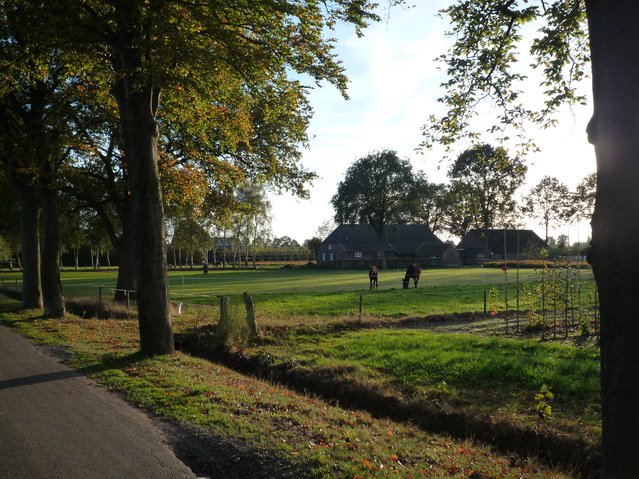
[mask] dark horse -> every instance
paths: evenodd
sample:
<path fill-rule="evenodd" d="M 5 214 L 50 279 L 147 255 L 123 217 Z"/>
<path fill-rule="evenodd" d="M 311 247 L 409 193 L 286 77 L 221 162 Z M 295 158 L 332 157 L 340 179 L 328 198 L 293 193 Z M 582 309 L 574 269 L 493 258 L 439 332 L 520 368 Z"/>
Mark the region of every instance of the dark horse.
<path fill-rule="evenodd" d="M 378 271 L 376 266 L 372 265 L 369 268 L 369 274 L 370 288 L 368 289 L 378 289 Z"/>
<path fill-rule="evenodd" d="M 411 277 L 414 283 L 414 287 L 417 288 L 417 286 L 422 270 L 418 263 L 413 263 L 407 267 L 405 276 L 403 280 L 403 288 L 408 289 Z"/>

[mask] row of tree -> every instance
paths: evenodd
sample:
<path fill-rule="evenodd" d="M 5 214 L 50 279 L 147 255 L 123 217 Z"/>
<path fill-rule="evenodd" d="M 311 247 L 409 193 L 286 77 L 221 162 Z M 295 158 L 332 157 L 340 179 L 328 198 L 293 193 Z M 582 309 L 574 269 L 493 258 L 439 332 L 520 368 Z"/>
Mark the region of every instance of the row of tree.
<path fill-rule="evenodd" d="M 223 203 L 227 188 L 251 172 L 299 192 L 310 176 L 298 166 L 298 146 L 304 143 L 309 110 L 301 78 L 307 75 L 318 82 L 328 80 L 343 90 L 347 81 L 324 33 L 342 19 L 360 29 L 375 16 L 368 0 L 298 1 L 145 1 L 51 0 L 44 2 L 4 0 L 0 5 L 0 158 L 20 200 L 25 305 L 44 303 L 49 314 L 61 295 L 57 273 L 59 197 L 75 170 L 67 167 L 69 159 L 85 158 L 86 184 L 94 180 L 89 168 L 113 160 L 104 173 L 120 173 L 120 200 L 110 207 L 120 209 L 130 234 L 122 236 L 123 245 L 132 240 L 142 348 L 145 353 L 165 353 L 174 350 L 168 308 L 162 192 L 168 193 L 170 180 L 160 182 L 160 173 L 181 178 L 202 177 L 216 186 L 210 190 L 215 204 Z M 594 113 L 588 128 L 588 140 L 595 146 L 598 168 L 591 257 L 601 299 L 602 390 L 603 404 L 603 477 L 639 477 L 639 458 L 631 446 L 639 442 L 638 382 L 639 356 L 636 314 L 639 304 L 636 276 L 639 260 L 635 253 L 639 221 L 637 141 L 639 62 L 638 37 L 639 3 L 631 0 L 456 0 L 441 13 L 449 19 L 453 44 L 443 58 L 448 76 L 440 102 L 446 111 L 430 117 L 424 131 L 424 147 L 439 143 L 449 147 L 462 137 L 478 139 L 477 124 L 504 140 L 530 122 L 552 127 L 555 111 L 561 104 L 585 101 L 575 86 L 592 68 Z M 533 65 L 542 72 L 545 101 L 541 109 L 524 106 L 525 77 L 517 64 L 524 31 L 532 22 L 537 36 L 528 44 Z M 474 121 L 483 100 L 492 101 L 498 112 L 495 124 Z M 40 210 L 43 214 L 42 276 L 40 272 Z"/>
<path fill-rule="evenodd" d="M 383 232 L 386 225 L 411 222 L 424 223 L 434 232 L 445 232 L 461 238 L 471 229 L 487 229 L 509 227 L 519 227 L 522 214 L 539 220 L 544 227 L 547 241 L 549 227 L 591 217 L 594 206 L 596 178 L 594 173 L 583 179 L 573 192 L 556 178 L 547 175 L 518 202 L 515 194 L 524 182 L 527 168 L 522 159 L 510 157 L 504 148 L 481 143 L 460 154 L 448 170 L 449 183 L 430 183 L 423 171 L 414 172 L 410 161 L 399 159 L 395 151 L 385 150 L 369 154 L 350 165 L 332 200 L 336 222 L 369 224 L 379 235 L 380 244 L 384 244 Z"/>
<path fill-rule="evenodd" d="M 358 32 L 376 18 L 372 2 L 357 0 L 340 0 L 320 3 L 259 0 L 248 2 L 203 2 L 52 0 L 44 3 L 7 0 L 0 3 L 0 159 L 3 165 L 2 183 L 11 185 L 20 206 L 20 245 L 23 273 L 23 306 L 43 307 L 46 315 L 64 315 L 64 303 L 59 275 L 62 218 L 77 219 L 82 209 L 92 209 L 120 257 L 118 289 L 136 289 L 142 352 L 153 354 L 174 352 L 168 305 L 165 214 L 177 222 L 212 216 L 218 224 L 232 221 L 230 213 L 248 202 L 237 199 L 241 192 L 251 193 L 251 185 L 268 185 L 305 196 L 307 183 L 315 177 L 300 166 L 300 148 L 307 143 L 306 132 L 311 111 L 306 98 L 308 88 L 300 79 L 334 84 L 345 96 L 346 78 L 333 52 L 333 41 L 324 35 L 340 21 L 352 24 Z"/>

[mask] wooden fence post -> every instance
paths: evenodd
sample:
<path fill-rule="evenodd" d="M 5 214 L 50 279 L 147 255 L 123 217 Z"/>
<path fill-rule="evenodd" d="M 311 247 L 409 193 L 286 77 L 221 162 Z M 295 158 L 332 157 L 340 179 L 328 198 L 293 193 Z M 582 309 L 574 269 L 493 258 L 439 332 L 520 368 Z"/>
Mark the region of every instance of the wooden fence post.
<path fill-rule="evenodd" d="M 243 297 L 246 308 L 246 312 L 247 314 L 246 319 L 249 330 L 249 341 L 253 340 L 258 337 L 257 327 L 254 308 L 254 303 L 252 298 L 247 292 L 243 292 Z"/>

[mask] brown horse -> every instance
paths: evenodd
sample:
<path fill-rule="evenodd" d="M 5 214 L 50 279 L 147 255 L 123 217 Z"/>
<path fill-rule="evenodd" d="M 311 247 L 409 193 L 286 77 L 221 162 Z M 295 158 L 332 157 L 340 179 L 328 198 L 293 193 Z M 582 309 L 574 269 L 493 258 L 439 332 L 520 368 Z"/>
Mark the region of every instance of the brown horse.
<path fill-rule="evenodd" d="M 403 288 L 408 289 L 411 277 L 414 283 L 414 287 L 416 288 L 421 274 L 422 269 L 418 263 L 413 263 L 407 267 L 405 276 L 403 280 Z"/>
<path fill-rule="evenodd" d="M 378 271 L 376 266 L 372 265 L 369 268 L 369 274 L 370 288 L 368 289 L 378 289 Z"/>

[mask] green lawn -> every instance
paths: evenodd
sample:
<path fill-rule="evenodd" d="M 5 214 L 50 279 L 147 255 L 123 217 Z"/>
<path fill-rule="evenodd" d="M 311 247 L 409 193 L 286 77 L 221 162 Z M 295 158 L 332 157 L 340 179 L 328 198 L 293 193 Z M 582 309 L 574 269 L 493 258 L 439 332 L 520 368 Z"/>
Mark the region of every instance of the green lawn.
<path fill-rule="evenodd" d="M 292 362 L 320 368 L 332 367 L 338 364 L 357 365 L 363 378 L 374 371 L 374 376 L 384 375 L 405 391 L 412 392 L 419 390 L 436 389 L 444 384 L 450 389 L 466 395 L 481 392 L 485 396 L 495 395 L 504 398 L 517 394 L 531 397 L 545 384 L 556 393 L 556 401 L 563 403 L 574 402 L 597 403 L 599 390 L 599 351 L 594 348 L 580 348 L 559 344 L 546 344 L 535 341 L 510 339 L 494 337 L 490 338 L 459 334 L 442 334 L 418 330 L 369 330 L 337 334 L 289 335 L 281 347 L 266 347 L 268 352 L 284 355 Z"/>
<path fill-rule="evenodd" d="M 378 418 L 362 410 L 349 410 L 309 394 L 300 394 L 270 381 L 261 381 L 222 366 L 178 352 L 174 355 L 147 358 L 137 354 L 137 321 L 82 319 L 71 315 L 64 320 L 43 318 L 40 311 L 17 311 L 18 303 L 0 296 L 0 320 L 38 342 L 64 347 L 67 361 L 108 388 L 120 391 L 127 399 L 159 415 L 200 428 L 198 434 L 211 433 L 217 443 L 238 445 L 243 458 L 271 458 L 288 476 L 318 479 L 391 478 L 451 478 L 466 479 L 470 477 L 505 478 L 562 478 L 570 477 L 528 458 L 518 459 L 473 441 L 457 439 L 423 430 L 408 422 Z M 337 350 L 348 345 L 335 343 Z M 327 342 L 322 351 L 330 349 Z M 303 338 L 297 345 L 302 348 Z"/>
<path fill-rule="evenodd" d="M 181 293 L 214 295 L 225 294 L 236 294 L 247 290 L 252 293 L 293 292 L 307 291 L 320 292 L 369 289 L 367 271 L 361 270 L 276 269 L 240 270 L 220 270 L 212 269 L 206 277 L 198 270 L 169 270 L 169 285 L 172 295 Z M 504 274 L 500 269 L 484 268 L 452 268 L 450 269 L 425 269 L 420 280 L 420 287 L 430 287 L 439 285 L 504 284 Z M 99 286 L 114 287 L 117 273 L 113 270 L 95 271 L 91 270 L 75 271 L 68 269 L 62 272 L 63 286 L 72 294 L 91 290 Z M 404 273 L 400 270 L 386 270 L 379 273 L 379 289 L 401 288 L 401 280 Z M 19 271 L 10 272 L 5 270 L 0 272 L 0 279 L 12 284 L 20 275 Z M 526 281 L 536 274 L 533 269 L 521 269 L 520 280 Z M 514 270 L 508 270 L 508 283 L 514 283 L 516 274 Z"/>
<path fill-rule="evenodd" d="M 501 270 L 488 268 L 457 268 L 453 269 L 424 269 L 417 289 L 401 290 L 402 270 L 380 271 L 379 291 L 369 291 L 367 271 L 290 269 L 230 270 L 212 270 L 206 277 L 199 271 L 179 270 L 168 273 L 171 300 L 193 304 L 215 306 L 219 295 L 235 296 L 235 302 L 243 291 L 253 294 L 259 314 L 279 321 L 292 317 L 328 317 L 358 313 L 362 293 L 364 314 L 385 317 L 400 317 L 473 311 L 483 311 L 484 290 L 494 287 L 499 293 L 498 309 L 506 308 L 503 296 L 505 276 Z M 116 271 L 67 271 L 62 274 L 65 295 L 69 300 L 84 297 L 97 301 L 100 287 L 105 298 L 110 297 L 116 281 Z M 515 308 L 515 271 L 509 270 L 507 278 L 508 282 L 509 309 Z M 519 274 L 521 283 L 537 280 L 537 273 L 530 269 L 522 269 Z M 0 278 L 11 283 L 19 276 L 15 273 L 2 272 Z M 591 272 L 581 272 L 582 279 L 592 279 Z"/>
<path fill-rule="evenodd" d="M 262 340 L 254 347 L 241 346 L 243 355 L 268 369 L 283 366 L 311 378 L 304 390 L 318 394 L 342 388 L 364 398 L 383 398 L 377 407 L 383 411 L 385 397 L 396 398 L 427 411 L 480 419 L 487 428 L 513 425 L 520 430 L 535 430 L 540 427 L 535 396 L 544 384 L 555 394 L 551 417 L 543 422 L 544 434 L 582 441 L 596 449 L 600 436 L 599 359 L 597 348 L 507 338 L 500 332 L 492 337 L 415 329 L 397 329 L 399 318 L 483 311 L 484 292 L 492 288 L 497 292 L 499 312 L 505 308 L 503 295 L 506 277 L 500 269 L 461 268 L 424 270 L 418 289 L 401 290 L 402 271 L 381 271 L 379 291 L 369 291 L 367 271 L 335 271 L 300 269 L 212 270 L 206 277 L 199 271 L 170 271 L 169 276 L 171 300 L 184 303 L 183 315 L 172 315 L 176 333 L 187 333 L 219 320 L 218 295 L 230 295 L 235 306 L 234 320 L 243 321 L 243 306 L 239 296 L 244 290 L 253 294 Z M 219 366 L 180 355 L 168 362 L 152 360 L 110 366 L 99 378 L 107 384 L 121 390 L 134 401 L 167 416 L 203 425 L 217 433 L 222 430 L 245 439 L 256 434 L 254 420 L 299 451 L 298 422 L 315 437 L 332 427 L 336 435 L 344 434 L 340 426 L 328 425 L 321 418 L 326 406 L 318 403 L 319 410 L 307 410 L 302 396 L 289 409 L 304 411 L 298 415 L 272 413 L 291 397 L 285 388 L 276 387 L 274 405 L 263 406 L 264 395 L 244 397 L 245 391 L 261 389 L 254 382 Z M 137 321 L 68 319 L 64 321 L 16 318 L 8 321 L 40 341 L 72 347 L 80 367 L 128 356 L 137 349 Z M 107 299 L 116 281 L 116 271 L 66 271 L 62 275 L 65 297 L 97 299 L 100 287 Z M 353 477 L 369 469 L 349 465 L 352 439 L 339 451 L 340 477 Z M 418 458 L 423 432 L 404 432 L 416 438 L 403 445 L 417 465 L 425 459 Z M 507 271 L 509 310 L 515 307 L 515 271 Z M 311 450 L 304 460 L 321 461 L 316 477 L 327 477 L 322 457 Z M 527 268 L 519 272 L 522 284 L 539 280 L 537 272 Z M 387 329 L 362 329 L 357 316 L 361 296 L 366 327 L 379 326 Z M 20 276 L 16 273 L 0 272 L 0 279 L 10 284 Z M 592 284 L 592 273 L 583 271 L 580 278 Z M 455 324 L 465 331 L 475 320 Z M 441 473 L 443 461 L 438 455 L 436 460 Z M 259 447 L 271 447 L 258 438 Z M 336 334 L 343 323 L 349 328 Z M 363 443 L 366 432 L 357 433 Z M 322 424 L 317 432 L 311 423 Z"/>

